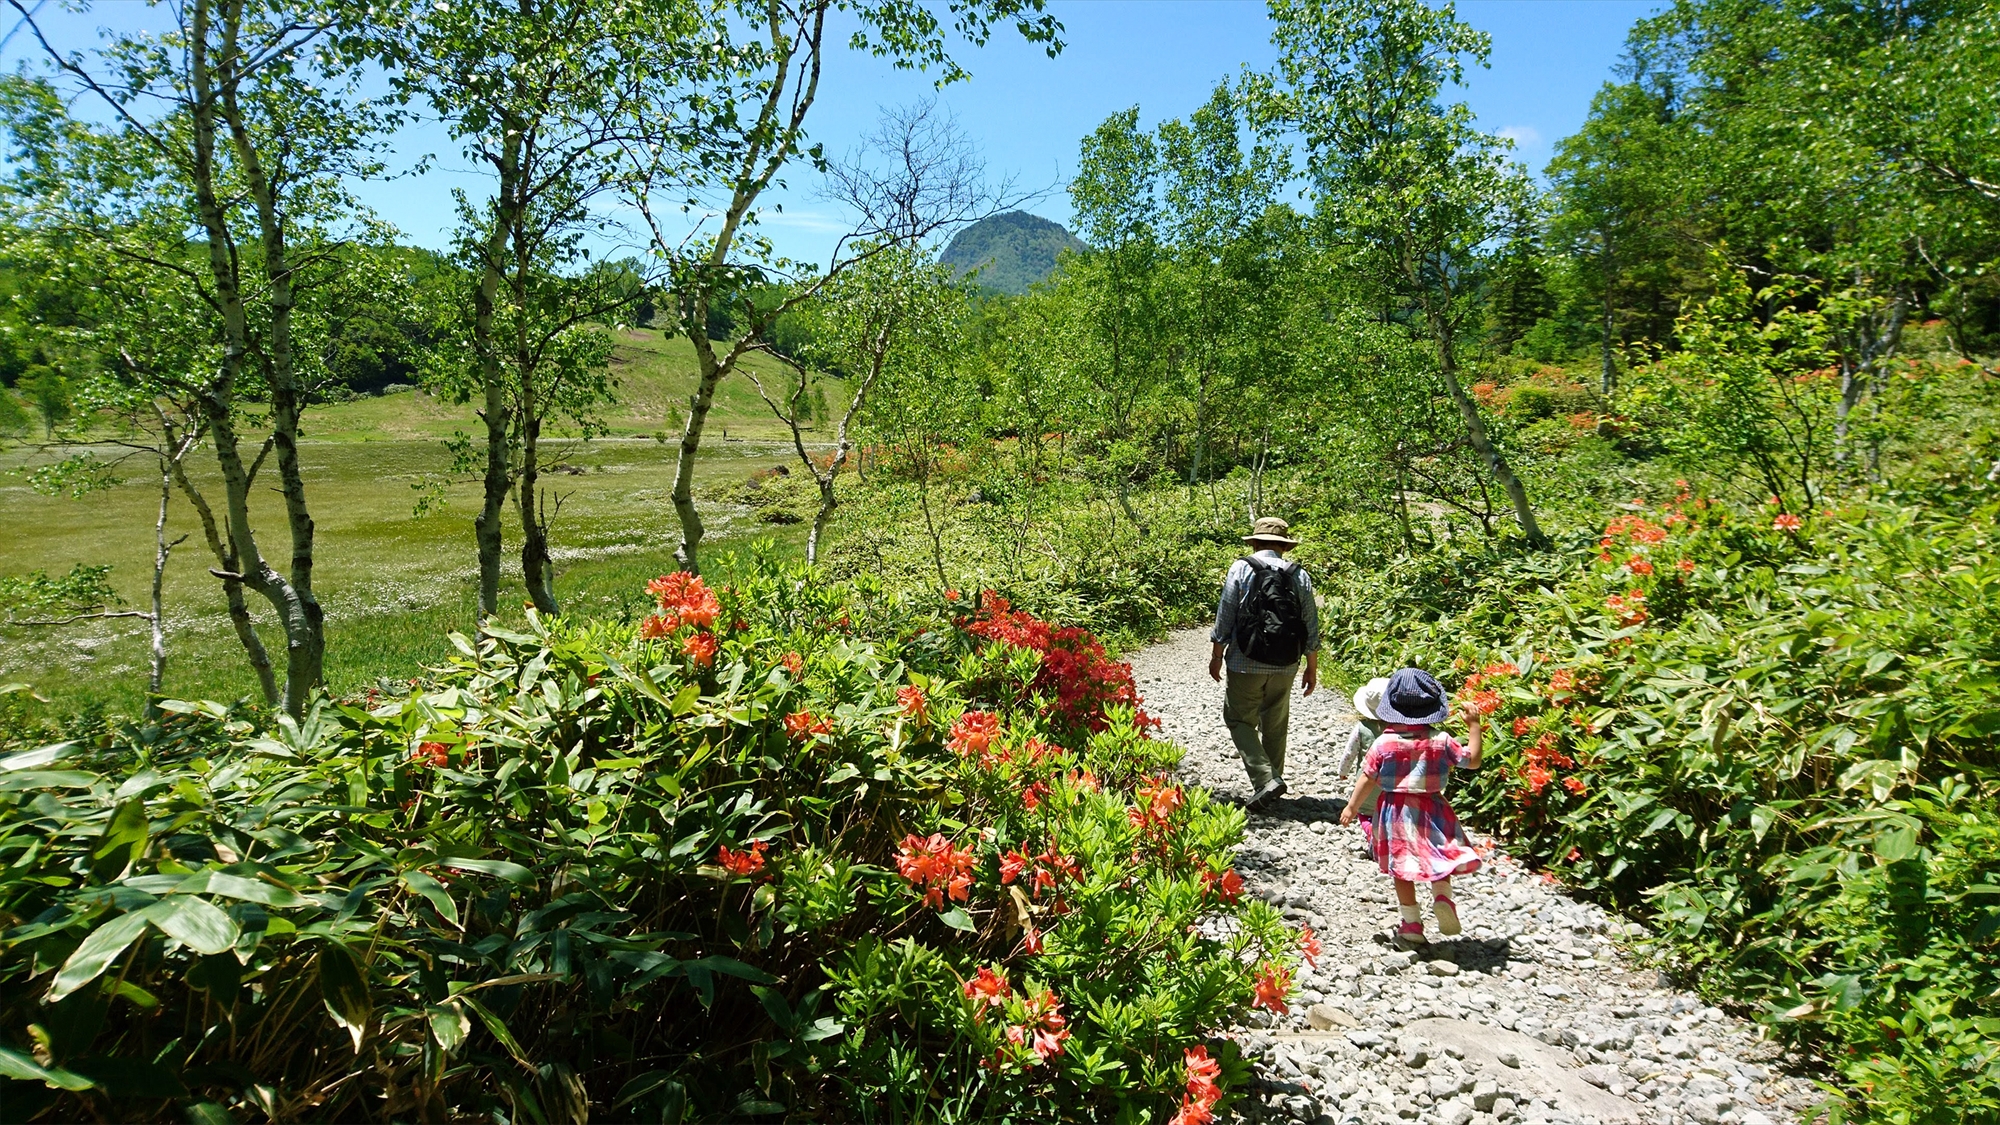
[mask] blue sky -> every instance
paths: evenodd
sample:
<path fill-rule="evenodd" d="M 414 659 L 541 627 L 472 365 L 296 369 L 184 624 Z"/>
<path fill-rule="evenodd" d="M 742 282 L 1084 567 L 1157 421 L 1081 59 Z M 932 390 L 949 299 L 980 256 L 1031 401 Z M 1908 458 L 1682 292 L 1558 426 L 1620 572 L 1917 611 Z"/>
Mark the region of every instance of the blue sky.
<path fill-rule="evenodd" d="M 935 95 L 980 147 L 991 177 L 1012 177 L 1021 187 L 1050 189 L 1029 210 L 1066 223 L 1070 212 L 1062 186 L 1074 170 L 1079 140 L 1110 114 L 1137 104 L 1145 126 L 1186 114 L 1203 102 L 1217 82 L 1274 62 L 1266 10 L 1259 0 L 1051 0 L 1050 9 L 1065 25 L 1066 49 L 1055 60 L 1006 31 L 985 48 L 957 55 L 974 77 Z M 1462 94 L 1486 129 L 1515 139 L 1517 158 L 1537 172 L 1549 160 L 1555 142 L 1581 125 L 1594 92 L 1610 77 L 1632 23 L 1664 6 L 1663 0 L 1458 0 L 1459 15 L 1493 37 L 1491 67 L 1471 73 Z M 395 138 L 399 159 L 407 165 L 432 152 L 437 160 L 427 175 L 362 186 L 363 198 L 416 244 L 442 249 L 449 241 L 454 218 L 450 188 L 483 189 L 478 177 L 437 127 L 415 127 Z M 831 153 L 846 152 L 876 125 L 882 107 L 907 104 L 933 94 L 932 76 L 906 72 L 842 48 L 829 59 L 808 127 Z M 795 169 L 763 223 L 781 253 L 794 258 L 824 259 L 843 227 L 840 211 L 818 197 L 809 167 Z M 157 27 L 163 14 L 131 0 L 113 0 L 78 16 L 47 3 L 40 16 L 64 49 L 89 46 L 96 27 Z M 8 68 L 40 51 L 25 32 L 13 36 L 0 57 Z"/>

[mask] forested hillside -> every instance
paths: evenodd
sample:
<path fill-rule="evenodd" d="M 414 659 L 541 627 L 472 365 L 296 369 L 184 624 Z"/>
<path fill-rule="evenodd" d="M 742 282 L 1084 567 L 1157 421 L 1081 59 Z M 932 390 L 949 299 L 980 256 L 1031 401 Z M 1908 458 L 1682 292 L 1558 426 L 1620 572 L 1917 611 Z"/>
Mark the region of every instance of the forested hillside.
<path fill-rule="evenodd" d="M 8 1115 L 27 1119 L 1118 1120 L 1196 1125 L 1255 1105 L 1237 1020 L 1282 1011 L 1316 939 L 1244 892 L 1231 862 L 1246 818 L 1180 780 L 1117 653 L 1204 618 L 1253 518 L 1288 519 L 1318 586 L 1328 677 L 1342 688 L 1415 662 L 1487 723 L 1486 766 L 1451 799 L 1544 879 L 1632 920 L 1635 951 L 1785 1045 L 1829 1121 L 2000 1121 L 2000 206 L 2000 3 L 1684 0 L 1634 25 L 1617 72 L 1545 169 L 1526 169 L 1461 99 L 1492 44 L 1447 5 L 1270 0 L 1275 59 L 1188 106 L 1130 107 L 1081 137 L 1070 195 L 1077 235 L 1006 207 L 935 105 L 892 110 L 862 152 L 836 161 L 809 139 L 830 0 L 713 13 L 612 3 L 328 9 L 188 0 L 178 38 L 112 37 L 105 51 L 0 83 L 9 145 L 0 416 L 19 475 L 6 495 L 62 560 L 0 575 L 0 611 L 18 645 L 129 644 L 123 665 L 64 664 L 62 679 L 123 676 L 131 707 L 87 709 L 0 687 L 0 1066 Z M 346 188 L 400 112 L 439 122 L 491 181 L 444 257 L 401 252 Z M 1036 3 L 859 4 L 857 45 L 955 81 L 960 55 L 1001 31 L 1055 52 L 1063 31 Z M 826 263 L 786 261 L 751 221 L 778 175 L 819 175 L 854 227 Z M 341 445 L 397 427 L 431 459 L 398 507 L 449 498 L 421 535 L 369 508 L 401 462 Z M 119 497 L 125 585 L 49 511 Z M 181 653 L 234 668 L 239 699 L 199 703 L 172 694 Z M 752 419 L 773 443 L 754 465 L 717 458 L 720 430 Z M 585 251 L 614 213 L 645 252 L 608 264 Z M 340 679 L 341 660 L 365 647 L 373 678 Z"/>
<path fill-rule="evenodd" d="M 1085 250 L 1084 244 L 1061 225 L 1024 212 L 1010 211 L 981 219 L 957 232 L 939 255 L 939 262 L 963 275 L 976 271 L 976 284 L 983 289 L 1009 295 L 1022 295 L 1033 285 L 1046 279 L 1055 270 L 1061 253 Z"/>

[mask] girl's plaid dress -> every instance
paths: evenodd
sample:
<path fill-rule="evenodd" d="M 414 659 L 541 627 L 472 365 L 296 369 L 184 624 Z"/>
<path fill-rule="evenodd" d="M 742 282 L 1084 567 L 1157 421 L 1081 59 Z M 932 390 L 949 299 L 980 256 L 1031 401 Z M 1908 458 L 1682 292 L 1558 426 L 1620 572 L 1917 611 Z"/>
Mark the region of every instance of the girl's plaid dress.
<path fill-rule="evenodd" d="M 1463 843 L 1457 817 L 1442 795 L 1451 769 L 1468 754 L 1451 736 L 1436 733 L 1420 737 L 1405 731 L 1388 730 L 1373 743 L 1362 764 L 1362 774 L 1377 779 L 1383 791 L 1373 819 L 1372 844 L 1381 871 L 1399 880 L 1428 883 L 1478 870 L 1482 861 L 1476 852 Z"/>

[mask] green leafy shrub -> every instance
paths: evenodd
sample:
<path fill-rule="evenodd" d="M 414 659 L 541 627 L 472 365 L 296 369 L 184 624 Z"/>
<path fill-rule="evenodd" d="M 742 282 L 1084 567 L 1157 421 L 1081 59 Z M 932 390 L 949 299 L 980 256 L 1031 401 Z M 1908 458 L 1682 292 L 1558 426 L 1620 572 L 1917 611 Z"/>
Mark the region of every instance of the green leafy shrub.
<path fill-rule="evenodd" d="M 93 744 L 63 743 L 0 759 L 0 1072 L 7 1119 L 286 1119 L 707 1120 L 797 1115 L 866 1120 L 1163 1118 L 1189 1081 L 1181 1060 L 1239 1007 L 1280 986 L 1300 940 L 1262 903 L 1244 903 L 1229 865 L 1242 814 L 1157 779 L 1179 752 L 1148 737 L 1130 705 L 1077 717 L 1047 693 L 1042 654 L 912 612 L 870 588 L 827 586 L 803 570 L 768 569 L 740 589 L 716 591 L 677 575 L 653 583 L 660 610 L 635 627 L 549 623 L 457 643 L 459 658 L 401 695 L 338 700 L 265 728 L 221 704 L 168 703 L 164 720 Z M 1225 1081 L 1244 1076 L 1233 1046 L 1214 1041 Z"/>
<path fill-rule="evenodd" d="M 1577 887 L 1652 919 L 1661 942 L 1714 994 L 1754 1006 L 1775 1029 L 1819 1050 L 1842 1078 L 1841 1112 L 1900 1122 L 1956 1122 L 2000 1113 L 2000 874 L 2000 745 L 2000 560 L 1993 548 L 1998 505 L 1865 503 L 1807 514 L 1717 504 L 1683 493 L 1664 506 L 1629 505 L 1596 539 L 1552 555 L 1442 550 L 1332 599 L 1328 634 L 1354 669 L 1421 663 L 1458 678 L 1458 707 L 1486 713 L 1495 745 L 1463 808 Z"/>

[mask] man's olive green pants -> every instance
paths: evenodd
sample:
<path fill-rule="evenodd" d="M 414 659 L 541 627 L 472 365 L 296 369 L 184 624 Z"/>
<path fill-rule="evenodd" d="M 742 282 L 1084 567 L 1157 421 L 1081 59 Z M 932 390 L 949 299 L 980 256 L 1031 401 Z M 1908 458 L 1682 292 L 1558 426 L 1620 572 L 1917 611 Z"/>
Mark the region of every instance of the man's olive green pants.
<path fill-rule="evenodd" d="M 1223 718 L 1248 772 L 1253 794 L 1275 777 L 1283 777 L 1289 718 L 1290 694 L 1298 669 L 1295 665 L 1278 673 L 1242 673 L 1231 671 L 1226 674 Z"/>

